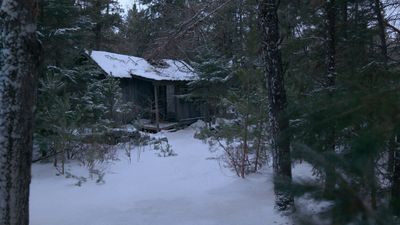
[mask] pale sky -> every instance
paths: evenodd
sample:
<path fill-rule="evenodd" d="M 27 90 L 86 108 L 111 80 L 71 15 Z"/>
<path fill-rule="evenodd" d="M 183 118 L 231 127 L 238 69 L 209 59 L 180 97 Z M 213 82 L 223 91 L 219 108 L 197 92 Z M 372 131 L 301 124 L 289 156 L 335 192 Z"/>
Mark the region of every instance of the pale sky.
<path fill-rule="evenodd" d="M 118 0 L 124 9 L 126 10 L 131 8 L 135 2 L 138 2 L 135 0 Z"/>

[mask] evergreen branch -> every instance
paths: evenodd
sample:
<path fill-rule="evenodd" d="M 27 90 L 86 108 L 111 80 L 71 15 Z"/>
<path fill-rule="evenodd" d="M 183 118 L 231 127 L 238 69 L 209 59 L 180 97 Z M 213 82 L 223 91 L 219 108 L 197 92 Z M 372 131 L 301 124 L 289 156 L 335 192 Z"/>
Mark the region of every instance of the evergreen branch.
<path fill-rule="evenodd" d="M 213 8 L 212 5 L 208 5 L 203 8 L 200 10 L 192 17 L 188 20 L 182 23 L 181 24 L 178 29 L 167 37 L 160 39 L 158 45 L 160 45 L 145 58 L 149 59 L 153 59 L 162 52 L 172 43 L 176 41 L 181 38 L 191 30 L 192 30 L 202 22 L 208 18 L 212 16 L 221 10 L 233 0 L 226 0 L 226 1 L 214 8 L 211 12 L 207 13 L 206 14 L 206 9 Z"/>

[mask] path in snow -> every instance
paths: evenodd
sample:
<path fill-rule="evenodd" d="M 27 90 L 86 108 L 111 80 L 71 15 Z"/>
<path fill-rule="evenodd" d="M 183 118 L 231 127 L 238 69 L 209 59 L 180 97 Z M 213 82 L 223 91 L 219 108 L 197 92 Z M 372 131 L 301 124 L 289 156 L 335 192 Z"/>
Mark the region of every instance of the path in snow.
<path fill-rule="evenodd" d="M 255 175 L 245 180 L 238 178 L 231 172 L 220 167 L 217 161 L 208 159 L 214 155 L 209 152 L 207 145 L 193 138 L 194 130 L 189 128 L 175 133 L 165 133 L 178 156 L 174 157 L 162 158 L 156 156 L 154 151 L 148 150 L 141 154 L 139 163 L 135 158 L 131 163 L 126 159 L 122 159 L 111 166 L 110 171 L 105 177 L 106 183 L 99 185 L 91 180 L 79 187 L 72 185 L 77 181 L 55 176 L 56 171 L 49 165 L 33 165 L 33 178 L 31 186 L 31 225 L 264 225 L 287 224 L 288 219 L 280 217 L 273 209 L 274 200 L 270 174 Z"/>

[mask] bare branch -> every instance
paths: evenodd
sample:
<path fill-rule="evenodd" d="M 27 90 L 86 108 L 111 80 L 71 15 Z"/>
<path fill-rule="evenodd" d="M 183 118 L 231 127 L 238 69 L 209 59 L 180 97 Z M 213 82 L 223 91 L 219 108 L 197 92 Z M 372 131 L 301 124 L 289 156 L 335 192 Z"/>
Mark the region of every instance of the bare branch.
<path fill-rule="evenodd" d="M 396 27 L 388 22 L 386 22 L 386 26 L 390 28 L 394 31 L 398 33 L 399 35 L 400 33 L 400 29 Z"/>

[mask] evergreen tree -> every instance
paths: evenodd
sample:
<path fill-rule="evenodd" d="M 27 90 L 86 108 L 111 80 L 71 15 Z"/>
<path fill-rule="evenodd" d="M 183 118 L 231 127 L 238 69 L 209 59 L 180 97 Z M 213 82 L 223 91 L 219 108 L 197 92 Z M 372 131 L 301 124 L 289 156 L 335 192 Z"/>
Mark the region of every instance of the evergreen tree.
<path fill-rule="evenodd" d="M 142 10 L 138 10 L 138 9 L 135 3 L 132 8 L 128 12 L 128 14 L 123 26 L 121 32 L 123 38 L 123 42 L 129 43 L 128 45 L 124 45 L 123 51 L 128 53 L 136 56 L 143 57 L 146 52 L 149 51 L 149 48 L 154 38 L 154 25 L 151 24 L 151 21 L 146 11 Z"/>
<path fill-rule="evenodd" d="M 92 25 L 91 29 L 92 33 L 89 40 L 91 49 L 102 50 L 106 50 L 110 48 L 110 45 L 113 45 L 115 40 L 116 35 L 115 34 L 119 28 L 122 21 L 120 13 L 121 11 L 118 1 L 114 0 L 79 0 L 82 7 L 82 14 Z"/>
<path fill-rule="evenodd" d="M 288 7 L 297 19 L 286 22 L 290 26 L 283 26 L 288 38 L 284 42 L 284 57 L 288 62 L 287 73 L 289 104 L 295 156 L 298 159 L 306 160 L 312 164 L 318 177 L 318 181 L 294 187 L 294 193 L 304 197 L 305 193 L 318 201 L 330 201 L 332 205 L 322 212 L 319 218 L 328 219 L 328 224 L 392 224 L 396 223 L 386 198 L 390 193 L 385 183 L 391 177 L 383 174 L 392 174 L 391 166 L 388 146 L 394 146 L 393 138 L 397 129 L 397 120 L 391 113 L 396 111 L 397 94 L 393 90 L 397 79 L 395 75 L 398 71 L 398 64 L 393 61 L 389 64 L 385 63 L 384 51 L 382 49 L 382 36 L 375 5 L 369 1 L 341 1 L 331 2 L 299 3 L 298 7 Z M 332 8 L 336 14 L 335 25 L 329 23 L 329 19 L 322 19 L 329 14 L 326 7 L 328 3 L 335 3 Z M 327 173 L 337 180 L 331 185 L 320 185 Z M 328 46 L 329 40 L 335 40 L 336 51 L 320 51 Z M 334 68 L 334 82 L 327 82 L 326 74 Z M 305 224 L 311 224 L 310 217 L 301 217 Z M 326 59 L 336 59 L 333 68 Z M 386 42 L 395 43 L 395 39 L 386 37 Z M 388 55 L 397 55 L 389 51 Z M 336 35 L 331 31 L 336 29 Z M 329 33 L 334 34 L 329 39 Z M 331 192 L 327 197 L 326 191 Z"/>
<path fill-rule="evenodd" d="M 217 116 L 220 106 L 221 108 L 221 99 L 225 97 L 227 93 L 227 88 L 232 75 L 232 66 L 228 59 L 226 59 L 211 52 L 206 52 L 198 57 L 197 61 L 195 65 L 196 70 L 199 75 L 199 79 L 191 82 L 190 84 L 191 92 L 190 97 L 201 104 L 205 105 L 205 121 L 211 124 L 216 119 L 212 117 Z"/>
<path fill-rule="evenodd" d="M 221 147 L 226 152 L 222 157 L 227 166 L 234 170 L 239 177 L 244 178 L 247 174 L 258 171 L 267 160 L 266 155 L 266 108 L 264 102 L 260 104 L 260 99 L 265 98 L 265 91 L 263 85 L 263 80 L 260 71 L 260 60 L 258 53 L 260 45 L 259 40 L 258 23 L 255 11 L 256 2 L 252 1 L 244 2 L 236 1 L 220 11 L 218 15 L 226 19 L 222 20 L 218 17 L 209 19 L 205 42 L 199 46 L 200 57 L 195 58 L 195 67 L 201 79 L 191 82 L 192 97 L 205 103 L 206 109 L 206 121 L 210 122 L 208 127 L 200 133 L 199 137 L 209 141 L 212 147 Z"/>
<path fill-rule="evenodd" d="M 75 59 L 80 53 L 80 49 L 84 48 L 83 42 L 85 30 L 89 28 L 90 24 L 80 16 L 80 10 L 74 1 L 68 0 L 40 0 L 39 5 L 40 12 L 39 15 L 38 28 L 40 33 L 40 37 L 44 50 L 44 64 L 54 66 L 61 68 L 68 66 L 73 65 Z"/>
<path fill-rule="evenodd" d="M 54 163 L 61 173 L 64 174 L 64 162 L 74 156 L 73 151 L 75 145 L 82 142 L 82 136 L 88 129 L 94 132 L 105 132 L 111 127 L 120 125 L 119 121 L 126 118 L 127 106 L 123 105 L 121 99 L 121 92 L 118 82 L 110 78 L 104 79 L 104 76 L 97 66 L 89 62 L 84 53 L 85 49 L 97 44 L 109 48 L 115 44 L 106 42 L 116 35 L 115 30 L 121 19 L 120 11 L 117 1 L 93 1 L 85 0 L 79 1 L 63 0 L 59 1 L 49 0 L 42 0 L 40 3 L 39 28 L 45 53 L 45 66 L 41 72 L 39 93 L 38 114 L 36 122 L 36 140 L 40 147 L 40 156 L 47 158 L 54 158 Z"/>

